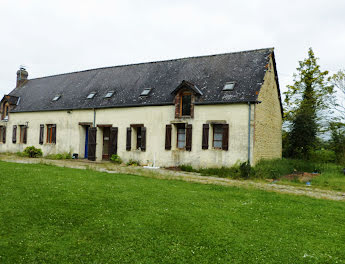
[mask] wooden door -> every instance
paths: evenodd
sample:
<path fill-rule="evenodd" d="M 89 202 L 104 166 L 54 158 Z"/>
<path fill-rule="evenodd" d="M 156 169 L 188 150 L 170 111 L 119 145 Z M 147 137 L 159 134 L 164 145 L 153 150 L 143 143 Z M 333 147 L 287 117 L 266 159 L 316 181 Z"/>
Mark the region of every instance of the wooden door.
<path fill-rule="evenodd" d="M 89 127 L 88 130 L 88 160 L 96 161 L 96 140 L 97 128 L 95 127 Z"/>

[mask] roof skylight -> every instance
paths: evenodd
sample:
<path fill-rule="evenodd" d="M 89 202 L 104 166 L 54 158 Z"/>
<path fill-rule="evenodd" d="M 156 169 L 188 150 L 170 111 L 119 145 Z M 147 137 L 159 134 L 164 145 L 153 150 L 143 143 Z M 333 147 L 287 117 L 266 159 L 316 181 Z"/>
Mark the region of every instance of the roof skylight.
<path fill-rule="evenodd" d="M 108 91 L 106 95 L 105 94 L 105 98 L 109 98 L 113 96 L 114 92 L 115 91 Z"/>
<path fill-rule="evenodd" d="M 61 95 L 56 95 L 52 100 L 52 101 L 56 101 L 60 99 Z"/>
<path fill-rule="evenodd" d="M 96 94 L 96 92 L 91 92 L 87 97 L 87 99 L 92 99 Z"/>
<path fill-rule="evenodd" d="M 141 96 L 145 96 L 149 95 L 150 91 L 151 93 L 152 88 L 145 88 L 140 95 Z"/>
<path fill-rule="evenodd" d="M 232 91 L 234 88 L 236 84 L 236 82 L 234 81 L 230 81 L 232 82 L 226 82 L 222 90 L 223 91 Z"/>

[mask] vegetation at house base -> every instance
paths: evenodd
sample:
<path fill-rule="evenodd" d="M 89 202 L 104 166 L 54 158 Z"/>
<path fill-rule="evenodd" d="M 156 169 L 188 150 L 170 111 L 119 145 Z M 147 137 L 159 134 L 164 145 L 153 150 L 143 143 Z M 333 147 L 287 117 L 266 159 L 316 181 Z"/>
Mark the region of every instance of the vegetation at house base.
<path fill-rule="evenodd" d="M 285 93 L 285 125 L 288 126 L 288 132 L 284 135 L 285 155 L 289 157 L 306 159 L 310 158 L 311 151 L 315 149 L 317 142 L 317 134 L 327 118 L 324 111 L 331 103 L 331 99 L 334 92 L 333 85 L 328 82 L 328 71 L 321 71 L 316 58 L 311 47 L 308 52 L 308 57 L 304 60 L 299 62 L 298 73 L 294 75 L 294 84 L 287 86 L 289 88 Z"/>
<path fill-rule="evenodd" d="M 68 152 L 63 152 L 65 153 L 51 154 L 45 156 L 46 159 L 59 160 L 68 159 L 72 159 L 72 154 Z"/>
<path fill-rule="evenodd" d="M 140 166 L 140 161 L 135 160 L 131 159 L 125 164 L 128 166 Z"/>
<path fill-rule="evenodd" d="M 37 148 L 36 148 L 33 146 L 29 146 L 28 148 L 27 146 L 23 152 L 23 156 L 27 156 L 31 158 L 41 157 L 43 154 L 41 149 Z"/>
<path fill-rule="evenodd" d="M 110 174 L 86 170 L 62 168 L 39 164 L 19 164 L 0 162 L 0 227 L 0 263 L 199 263 L 344 263 L 345 241 L 345 224 L 344 219 L 345 203 L 341 202 L 322 200 L 299 196 L 285 195 L 257 190 L 154 179 L 130 175 Z"/>
<path fill-rule="evenodd" d="M 264 180 L 268 179 L 279 180 L 279 183 L 283 183 L 290 184 L 292 180 L 296 184 L 306 184 L 306 178 L 315 187 L 335 190 L 340 191 L 345 191 L 345 177 L 343 167 L 334 163 L 336 157 L 333 151 L 327 150 L 318 150 L 311 153 L 311 160 L 307 161 L 298 159 L 285 159 L 261 160 L 254 166 L 250 166 L 246 163 L 236 164 L 231 167 L 211 168 L 205 168 L 195 169 L 189 165 L 181 165 L 179 168 L 183 171 L 200 173 L 201 175 L 208 176 L 214 176 L 223 178 L 238 179 Z M 303 174 L 309 175 L 300 179 Z"/>
<path fill-rule="evenodd" d="M 110 159 L 110 161 L 116 164 L 121 164 L 122 162 L 122 160 L 119 155 L 115 154 L 113 154 Z"/>

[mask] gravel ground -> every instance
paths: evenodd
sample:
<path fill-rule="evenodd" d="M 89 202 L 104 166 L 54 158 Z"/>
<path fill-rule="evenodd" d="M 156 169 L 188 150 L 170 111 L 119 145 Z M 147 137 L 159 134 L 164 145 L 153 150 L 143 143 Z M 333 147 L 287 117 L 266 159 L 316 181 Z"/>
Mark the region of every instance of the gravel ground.
<path fill-rule="evenodd" d="M 300 187 L 273 183 L 259 182 L 247 180 L 237 180 L 207 176 L 202 176 L 197 173 L 192 173 L 179 171 L 175 171 L 163 169 L 148 169 L 141 167 L 135 166 L 115 165 L 109 162 L 92 162 L 85 160 L 50 160 L 42 158 L 37 158 L 33 159 L 20 157 L 11 155 L 4 155 L 0 155 L 0 160 L 8 162 L 23 163 L 38 163 L 80 169 L 91 169 L 103 172 L 112 173 L 133 174 L 147 177 L 163 179 L 168 179 L 181 180 L 191 182 L 195 182 L 203 184 L 213 184 L 225 186 L 232 186 L 257 189 L 288 194 L 301 195 L 307 196 L 319 199 L 324 199 L 345 201 L 345 193 L 328 190 L 319 189 L 312 187 Z"/>

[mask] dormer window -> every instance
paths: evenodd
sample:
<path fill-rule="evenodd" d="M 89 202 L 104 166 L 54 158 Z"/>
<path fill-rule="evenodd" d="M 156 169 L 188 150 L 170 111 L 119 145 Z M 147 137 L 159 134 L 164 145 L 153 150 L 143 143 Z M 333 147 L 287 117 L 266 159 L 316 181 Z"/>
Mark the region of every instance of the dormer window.
<path fill-rule="evenodd" d="M 60 99 L 61 95 L 57 95 L 51 100 L 54 101 L 58 101 Z"/>
<path fill-rule="evenodd" d="M 148 96 L 152 89 L 153 88 L 145 88 L 140 95 L 141 96 Z"/>
<path fill-rule="evenodd" d="M 190 82 L 183 80 L 177 88 L 171 93 L 176 96 L 175 97 L 174 101 L 175 105 L 175 117 L 176 119 L 183 118 L 193 118 L 194 116 L 194 106 L 195 100 L 203 95 L 203 93 L 199 90 L 197 86 Z"/>
<path fill-rule="evenodd" d="M 106 95 L 105 94 L 105 98 L 111 98 L 113 96 L 114 92 L 115 91 L 108 91 Z"/>
<path fill-rule="evenodd" d="M 91 92 L 87 97 L 87 99 L 93 99 L 96 94 L 96 92 Z"/>
<path fill-rule="evenodd" d="M 8 120 L 9 110 L 9 106 L 7 105 L 5 105 L 4 114 L 4 119 L 7 120 Z"/>
<path fill-rule="evenodd" d="M 191 93 L 183 93 L 181 97 L 180 108 L 181 117 L 182 116 L 191 116 L 191 105 L 192 97 Z"/>
<path fill-rule="evenodd" d="M 236 82 L 234 81 L 230 81 L 232 82 L 226 82 L 222 90 L 223 91 L 230 91 L 234 90 L 234 88 L 236 84 Z"/>
<path fill-rule="evenodd" d="M 9 105 L 8 103 L 4 103 L 2 107 L 2 113 L 0 117 L 1 117 L 1 120 L 3 120 L 7 121 L 9 118 Z"/>

